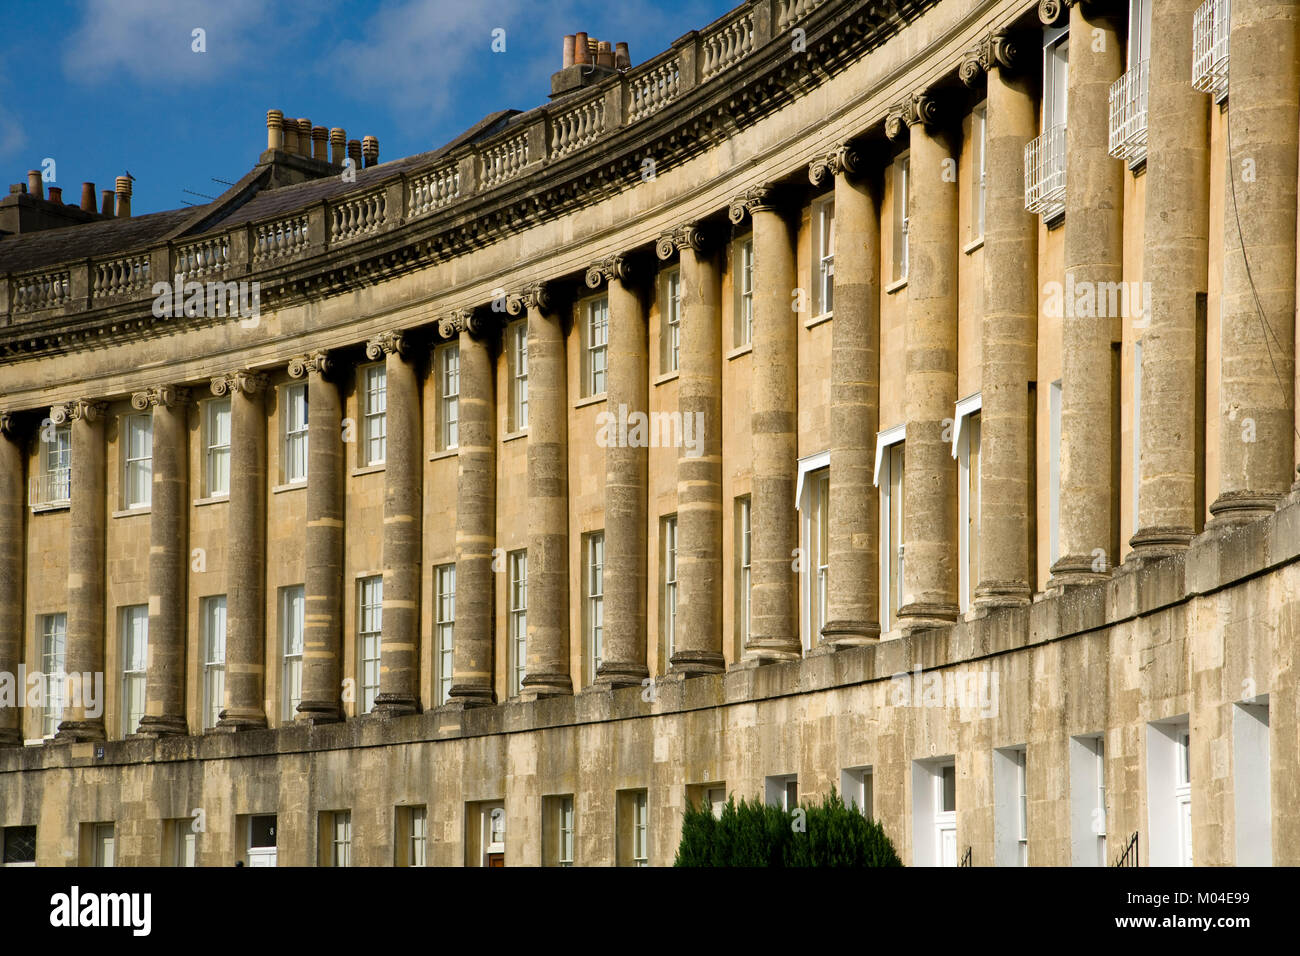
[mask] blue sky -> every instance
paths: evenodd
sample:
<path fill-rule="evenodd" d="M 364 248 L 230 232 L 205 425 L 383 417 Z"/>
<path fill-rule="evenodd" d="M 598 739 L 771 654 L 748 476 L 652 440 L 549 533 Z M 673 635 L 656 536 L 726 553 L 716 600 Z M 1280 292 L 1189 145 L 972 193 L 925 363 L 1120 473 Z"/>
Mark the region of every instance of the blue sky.
<path fill-rule="evenodd" d="M 246 172 L 266 145 L 265 111 L 276 107 L 293 117 L 309 117 L 315 125 L 344 127 L 350 139 L 377 135 L 381 161 L 436 148 L 497 108 L 529 109 L 547 101 L 550 74 L 560 67 L 562 35 L 583 30 L 602 40 L 628 41 L 634 65 L 651 58 L 687 31 L 700 28 L 735 6 L 740 0 L 551 0 L 388 0 L 384 2 L 267 2 L 263 0 L 94 0 L 83 2 L 0 0 L 5 26 L 0 39 L 0 187 L 25 180 L 25 172 L 52 157 L 65 200 L 79 202 L 81 182 L 91 180 L 100 191 L 127 169 L 134 177 L 133 213 L 152 212 L 206 200 L 183 190 L 215 196 Z M 492 30 L 505 29 L 506 52 L 492 53 Z M 206 53 L 192 51 L 195 28 L 205 30 Z"/>

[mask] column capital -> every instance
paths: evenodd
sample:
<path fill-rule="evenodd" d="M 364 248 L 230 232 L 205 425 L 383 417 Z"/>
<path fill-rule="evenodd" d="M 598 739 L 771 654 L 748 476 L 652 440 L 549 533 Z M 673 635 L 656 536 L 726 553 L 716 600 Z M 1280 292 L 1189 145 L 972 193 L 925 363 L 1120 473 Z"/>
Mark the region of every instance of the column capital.
<path fill-rule="evenodd" d="M 628 256 L 622 253 L 615 253 L 591 264 L 588 268 L 585 275 L 585 283 L 588 288 L 595 289 L 608 282 L 629 280 L 633 274 L 632 264 Z"/>
<path fill-rule="evenodd" d="M 528 285 L 517 291 L 507 295 L 506 304 L 507 313 L 513 316 L 520 316 L 530 309 L 536 309 L 544 313 L 549 313 L 553 305 L 550 285 L 542 280 Z"/>
<path fill-rule="evenodd" d="M 920 91 L 912 94 L 889 110 L 886 117 L 885 130 L 887 137 L 892 141 L 901 141 L 905 131 L 916 125 L 931 126 L 937 124 L 941 116 L 940 104 L 934 95 L 927 91 Z"/>
<path fill-rule="evenodd" d="M 1047 27 L 1054 27 L 1063 25 L 1068 19 L 1068 13 L 1069 7 L 1073 6 L 1080 0 L 1039 0 L 1037 11 L 1040 22 Z"/>
<path fill-rule="evenodd" d="M 820 186 L 828 174 L 832 177 L 842 174 L 848 175 L 858 173 L 862 165 L 860 153 L 852 146 L 847 143 L 836 147 L 823 156 L 816 158 L 809 166 L 809 181 L 814 186 Z"/>
<path fill-rule="evenodd" d="M 21 422 L 18 413 L 8 412 L 0 412 L 0 435 L 15 439 L 22 437 L 24 431 L 21 426 Z"/>
<path fill-rule="evenodd" d="M 400 330 L 390 330 L 378 334 L 370 338 L 366 344 L 366 356 L 372 360 L 378 360 L 389 355 L 396 355 L 400 358 L 405 358 L 409 348 L 409 341 L 405 333 Z"/>
<path fill-rule="evenodd" d="M 142 390 L 133 393 L 131 399 L 132 408 L 143 411 L 148 408 L 157 406 L 172 407 L 188 403 L 191 391 L 187 388 L 170 385 L 163 385 Z"/>
<path fill-rule="evenodd" d="M 707 236 L 705 230 L 696 222 L 684 223 L 661 235 L 656 243 L 656 256 L 661 260 L 667 260 L 674 254 L 688 247 L 698 253 L 704 251 L 707 245 Z"/>
<path fill-rule="evenodd" d="M 269 387 L 269 378 L 265 375 L 248 371 L 238 371 L 212 377 L 210 384 L 210 389 L 215 396 L 221 397 L 242 392 L 247 395 L 254 395 Z"/>
<path fill-rule="evenodd" d="M 51 408 L 50 417 L 54 424 L 60 425 L 79 420 L 84 420 L 89 423 L 101 419 L 107 407 L 106 403 L 84 399 L 80 399 L 75 401 L 56 405 Z"/>
<path fill-rule="evenodd" d="M 316 350 L 307 354 L 291 358 L 288 364 L 288 372 L 291 378 L 298 379 L 313 373 L 327 379 L 335 369 L 335 364 L 333 359 L 326 350 Z"/>
<path fill-rule="evenodd" d="M 967 51 L 959 68 L 959 77 L 968 88 L 973 88 L 979 85 L 984 76 L 989 70 L 996 68 L 1004 70 L 1014 68 L 1018 63 L 1019 50 L 1008 31 L 998 30 L 985 35 L 972 50 Z"/>
<path fill-rule="evenodd" d="M 441 338 L 449 340 L 455 338 L 462 332 L 466 332 L 476 339 L 482 338 L 488 332 L 489 324 L 475 309 L 456 309 L 439 318 L 437 323 L 438 333 Z"/>
<path fill-rule="evenodd" d="M 745 192 L 731 200 L 728 213 L 728 218 L 733 224 L 738 225 L 742 223 L 746 215 L 752 216 L 755 211 L 767 210 L 773 208 L 774 191 L 772 187 L 764 184 L 749 187 Z"/>

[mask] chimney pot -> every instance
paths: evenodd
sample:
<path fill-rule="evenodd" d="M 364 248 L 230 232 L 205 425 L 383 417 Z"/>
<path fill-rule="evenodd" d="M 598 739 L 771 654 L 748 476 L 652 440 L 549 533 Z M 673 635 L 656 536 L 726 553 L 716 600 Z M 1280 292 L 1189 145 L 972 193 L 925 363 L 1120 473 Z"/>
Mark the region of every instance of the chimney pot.
<path fill-rule="evenodd" d="M 92 214 L 96 213 L 95 200 L 95 186 L 93 182 L 83 182 L 82 186 L 81 205 L 82 210 Z"/>
<path fill-rule="evenodd" d="M 328 129 L 322 126 L 316 126 L 312 128 L 311 134 L 313 147 L 312 151 L 312 155 L 314 159 L 324 162 L 328 162 L 327 150 L 328 136 Z"/>
<path fill-rule="evenodd" d="M 43 182 L 41 170 L 28 170 L 28 183 L 27 192 L 39 199 L 44 199 L 44 191 Z"/>
<path fill-rule="evenodd" d="M 608 41 L 600 41 L 598 45 L 596 61 L 599 66 L 614 67 L 614 56 L 611 45 Z"/>
<path fill-rule="evenodd" d="M 575 35 L 574 64 L 579 65 L 584 65 L 590 63 L 590 52 L 587 32 L 580 32 Z"/>
<path fill-rule="evenodd" d="M 284 122 L 282 110 L 272 109 L 267 111 L 267 150 L 283 149 L 285 144 Z"/>
<path fill-rule="evenodd" d="M 631 68 L 629 47 L 627 42 L 618 42 L 615 46 L 614 66 L 620 70 L 625 70 Z"/>
<path fill-rule="evenodd" d="M 105 189 L 101 191 L 101 215 L 105 217 L 112 217 L 114 214 L 114 203 L 115 193 L 111 190 Z"/>
<path fill-rule="evenodd" d="M 284 151 L 291 154 L 295 154 L 299 152 L 298 143 L 298 128 L 297 121 L 292 118 L 282 119 L 283 147 Z"/>
<path fill-rule="evenodd" d="M 117 218 L 131 218 L 131 203 L 132 187 L 130 178 L 126 176 L 118 176 L 115 181 L 116 187 L 116 209 L 115 214 Z"/>
<path fill-rule="evenodd" d="M 311 135 L 312 125 L 310 119 L 306 118 L 299 118 L 297 121 L 298 133 L 298 150 L 299 154 L 307 157 L 311 157 Z"/>
<path fill-rule="evenodd" d="M 347 154 L 348 158 L 352 159 L 354 168 L 358 169 L 362 168 L 363 157 L 361 141 L 356 139 L 347 140 Z"/>
<path fill-rule="evenodd" d="M 48 192 L 48 198 L 50 202 L 55 203 L 62 204 L 62 191 L 61 187 L 50 186 Z"/>
<path fill-rule="evenodd" d="M 565 35 L 563 39 L 563 68 L 567 68 L 574 65 L 575 49 L 575 35 Z"/>
<path fill-rule="evenodd" d="M 377 138 L 373 136 L 365 136 L 362 140 L 361 147 L 366 169 L 378 163 L 379 150 L 379 146 Z"/>
<path fill-rule="evenodd" d="M 329 138 L 331 157 L 331 164 L 338 166 L 342 166 L 346 155 L 346 134 L 344 128 L 331 128 L 329 132 Z"/>

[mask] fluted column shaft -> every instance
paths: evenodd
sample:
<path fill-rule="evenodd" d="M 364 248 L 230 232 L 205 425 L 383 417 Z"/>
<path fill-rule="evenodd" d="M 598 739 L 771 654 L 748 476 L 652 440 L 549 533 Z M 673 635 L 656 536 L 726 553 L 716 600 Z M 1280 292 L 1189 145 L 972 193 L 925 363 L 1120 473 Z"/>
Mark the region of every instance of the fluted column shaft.
<path fill-rule="evenodd" d="M 648 355 L 646 315 L 639 293 L 629 279 L 614 276 L 609 281 L 607 412 L 618 421 L 629 415 L 629 440 L 622 439 L 620 428 L 611 428 L 612 437 L 606 448 L 604 605 L 605 618 L 601 665 L 595 678 L 598 684 L 620 686 L 640 683 L 648 674 L 646 659 L 647 554 L 646 545 L 648 451 L 645 441 L 631 441 L 630 415 L 648 413 Z"/>
<path fill-rule="evenodd" d="M 684 439 L 677 462 L 677 571 L 678 589 L 677 626 L 670 668 L 688 674 L 720 672 L 725 667 L 722 652 L 722 443 L 721 398 L 722 353 L 720 311 L 720 275 L 715 253 L 685 242 L 680 244 L 681 308 L 678 395 L 683 434 L 693 439 L 689 448 Z"/>
<path fill-rule="evenodd" d="M 753 465 L 751 500 L 751 625 L 745 655 L 764 662 L 800 658 L 802 651 L 797 622 L 797 580 L 793 567 L 798 540 L 795 495 L 797 472 L 797 314 L 791 306 L 795 285 L 795 246 L 788 221 L 778 209 L 762 203 L 752 206 L 754 261 L 752 372 L 750 392 Z"/>
<path fill-rule="evenodd" d="M 55 410 L 54 421 L 71 420 L 71 496 L 69 527 L 67 616 L 65 668 L 69 678 L 63 718 L 56 735 L 61 741 L 104 740 L 103 700 L 97 701 L 101 712 L 95 716 L 85 705 L 90 704 L 85 684 L 104 672 L 105 608 L 105 506 L 106 458 L 103 404 L 78 401 Z"/>
<path fill-rule="evenodd" d="M 472 705 L 492 703 L 495 699 L 493 688 L 493 591 L 492 550 L 495 544 L 495 450 L 494 446 L 492 369 L 487 340 L 469 332 L 470 322 L 462 323 L 459 335 L 459 415 L 456 532 L 456 617 L 454 625 L 453 679 L 449 694 L 451 702 Z"/>
<path fill-rule="evenodd" d="M 339 387 L 331 378 L 333 360 L 321 351 L 289 363 L 290 376 L 307 379 L 308 425 L 308 470 L 306 503 L 304 607 L 302 693 L 295 720 L 322 723 L 337 721 L 341 715 L 342 594 L 343 582 L 343 480 L 342 403 Z"/>
<path fill-rule="evenodd" d="M 266 727 L 264 688 L 265 608 L 265 536 L 266 427 L 264 393 L 266 381 L 261 375 L 240 373 L 212 382 L 215 395 L 231 395 L 231 456 L 227 538 L 227 623 L 225 681 L 225 706 L 219 716 L 218 729 L 229 731 Z"/>
<path fill-rule="evenodd" d="M 386 423 L 385 494 L 383 537 L 383 609 L 381 627 L 380 692 L 375 701 L 375 712 L 391 716 L 415 712 L 417 701 L 422 532 L 421 528 L 423 463 L 419 388 L 414 364 L 406 357 L 407 343 L 400 333 L 389 333 L 369 342 L 366 350 L 370 359 L 384 358 L 386 374 Z"/>
<path fill-rule="evenodd" d="M 24 476 L 25 440 L 17 420 L 7 414 L 0 414 L 0 672 L 17 675 L 22 657 L 22 645 L 24 630 Z M 0 746 L 17 745 L 22 743 L 21 709 L 15 706 L 0 708 Z M 26 689 L 16 686 L 15 692 L 22 695 Z"/>
<path fill-rule="evenodd" d="M 826 646 L 849 646 L 874 642 L 879 639 L 879 495 L 874 483 L 874 451 L 879 422 L 879 312 L 880 212 L 878 196 L 871 186 L 852 177 L 843 160 L 833 176 L 836 238 L 831 360 L 829 539 L 828 620 L 817 639 Z"/>
<path fill-rule="evenodd" d="M 1037 219 L 1024 209 L 1024 144 L 1037 134 L 1037 98 L 1031 73 L 1004 69 L 994 62 L 987 71 L 985 228 L 983 253 L 984 309 L 981 325 L 980 497 L 979 532 L 981 540 L 978 567 L 972 569 L 977 607 L 1028 604 L 1036 584 L 1030 573 L 1034 565 L 1031 538 L 1034 474 L 1028 382 L 1036 380 L 1037 320 Z"/>
<path fill-rule="evenodd" d="M 909 267 L 905 336 L 906 444 L 903 495 L 906 534 L 902 605 L 898 611 L 899 626 L 906 630 L 950 624 L 957 616 L 957 467 L 951 453 L 950 429 L 957 397 L 957 276 L 958 186 L 941 172 L 953 154 L 944 134 L 922 122 L 912 122 L 910 132 L 909 221 Z"/>
<path fill-rule="evenodd" d="M 1187 546 L 1198 525 L 1197 505 L 1197 299 L 1208 287 L 1209 175 L 1208 98 L 1191 86 L 1192 26 L 1198 0 L 1152 0 L 1152 33 L 1162 41 L 1152 44 L 1149 66 L 1145 228 L 1143 250 L 1143 277 L 1150 291 L 1149 325 L 1142 334 L 1140 463 L 1136 531 L 1130 542 L 1138 554 L 1161 554 Z"/>
<path fill-rule="evenodd" d="M 145 713 L 137 730 L 141 733 L 153 735 L 186 734 L 188 726 L 185 714 L 185 653 L 188 557 L 189 465 L 188 390 L 164 387 L 132 395 L 133 407 L 152 409 L 152 473 L 149 566 L 149 618 Z"/>
<path fill-rule="evenodd" d="M 558 315 L 548 315 L 536 298 L 527 307 L 529 414 L 527 445 L 528 578 L 527 659 L 522 689 L 525 699 L 571 694 L 573 690 L 570 668 L 568 578 L 568 453 L 567 430 L 568 401 L 564 336 Z"/>
<path fill-rule="evenodd" d="M 1117 439 L 1113 429 L 1115 373 L 1111 344 L 1120 340 L 1122 317 L 1109 308 L 1109 296 L 1100 293 L 1123 279 L 1123 165 L 1109 155 L 1109 89 L 1123 71 L 1124 47 L 1113 20 L 1087 4 L 1076 2 L 1070 7 L 1065 221 L 1064 226 L 1065 306 L 1062 324 L 1062 371 L 1059 520 L 1059 558 L 1052 568 L 1053 585 L 1087 583 L 1103 579 L 1116 559 L 1116 494 L 1113 467 Z"/>
<path fill-rule="evenodd" d="M 1233 0 L 1231 18 L 1226 179 L 1224 186 L 1224 271 L 1220 310 L 1221 360 L 1218 497 L 1210 509 L 1218 522 L 1249 519 L 1272 512 L 1277 499 L 1291 488 L 1295 473 L 1295 356 L 1297 184 L 1297 111 L 1300 107 L 1300 41 L 1297 37 L 1300 9 L 1285 0 Z"/>

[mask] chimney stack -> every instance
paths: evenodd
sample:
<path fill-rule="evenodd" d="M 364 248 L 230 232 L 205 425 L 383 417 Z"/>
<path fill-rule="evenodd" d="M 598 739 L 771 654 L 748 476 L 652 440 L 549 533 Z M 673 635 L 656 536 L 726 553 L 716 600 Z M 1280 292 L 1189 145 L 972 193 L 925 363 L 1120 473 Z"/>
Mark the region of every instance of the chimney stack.
<path fill-rule="evenodd" d="M 314 126 L 311 131 L 312 143 L 312 157 L 322 162 L 328 162 L 327 148 L 328 138 L 328 131 L 326 127 L 320 126 Z"/>
<path fill-rule="evenodd" d="M 347 155 L 353 162 L 354 169 L 361 169 L 363 158 L 361 142 L 355 139 L 347 140 Z"/>
<path fill-rule="evenodd" d="M 40 199 L 44 199 L 44 191 L 42 175 L 40 170 L 28 170 L 28 194 Z"/>
<path fill-rule="evenodd" d="M 130 178 L 126 176 L 117 176 L 116 181 L 116 206 L 115 217 L 120 218 L 131 218 L 131 201 L 132 187 Z"/>
<path fill-rule="evenodd" d="M 82 187 L 81 204 L 81 209 L 86 212 L 93 214 L 96 212 L 95 199 L 95 186 L 93 182 L 83 182 Z"/>
<path fill-rule="evenodd" d="M 627 42 L 617 42 L 615 45 L 614 64 L 615 68 L 621 71 L 631 68 L 629 47 Z"/>
<path fill-rule="evenodd" d="M 266 121 L 267 125 L 267 150 L 285 149 L 285 136 L 283 114 L 281 110 L 272 109 L 267 111 Z"/>
<path fill-rule="evenodd" d="M 114 215 L 114 201 L 115 195 L 112 190 L 105 189 L 101 191 L 101 215 L 110 218 Z"/>
<path fill-rule="evenodd" d="M 297 120 L 298 132 L 298 151 L 300 155 L 307 157 L 311 157 L 311 141 L 312 125 L 309 118 L 300 118 Z"/>
<path fill-rule="evenodd" d="M 574 65 L 575 57 L 575 35 L 565 35 L 563 39 L 563 68 L 568 68 Z"/>
<path fill-rule="evenodd" d="M 370 168 L 378 163 L 379 149 L 379 145 L 376 137 L 372 136 L 366 136 L 362 138 L 361 148 L 364 159 L 365 168 Z"/>
<path fill-rule="evenodd" d="M 331 128 L 329 132 L 329 139 L 331 156 L 329 161 L 336 166 L 342 166 L 346 155 L 346 134 L 344 128 Z"/>
<path fill-rule="evenodd" d="M 588 35 L 584 32 L 580 32 L 575 35 L 574 65 L 585 65 L 591 63 L 589 50 Z"/>
<path fill-rule="evenodd" d="M 50 202 L 55 203 L 62 204 L 62 191 L 61 187 L 50 186 L 48 192 L 48 198 Z"/>

